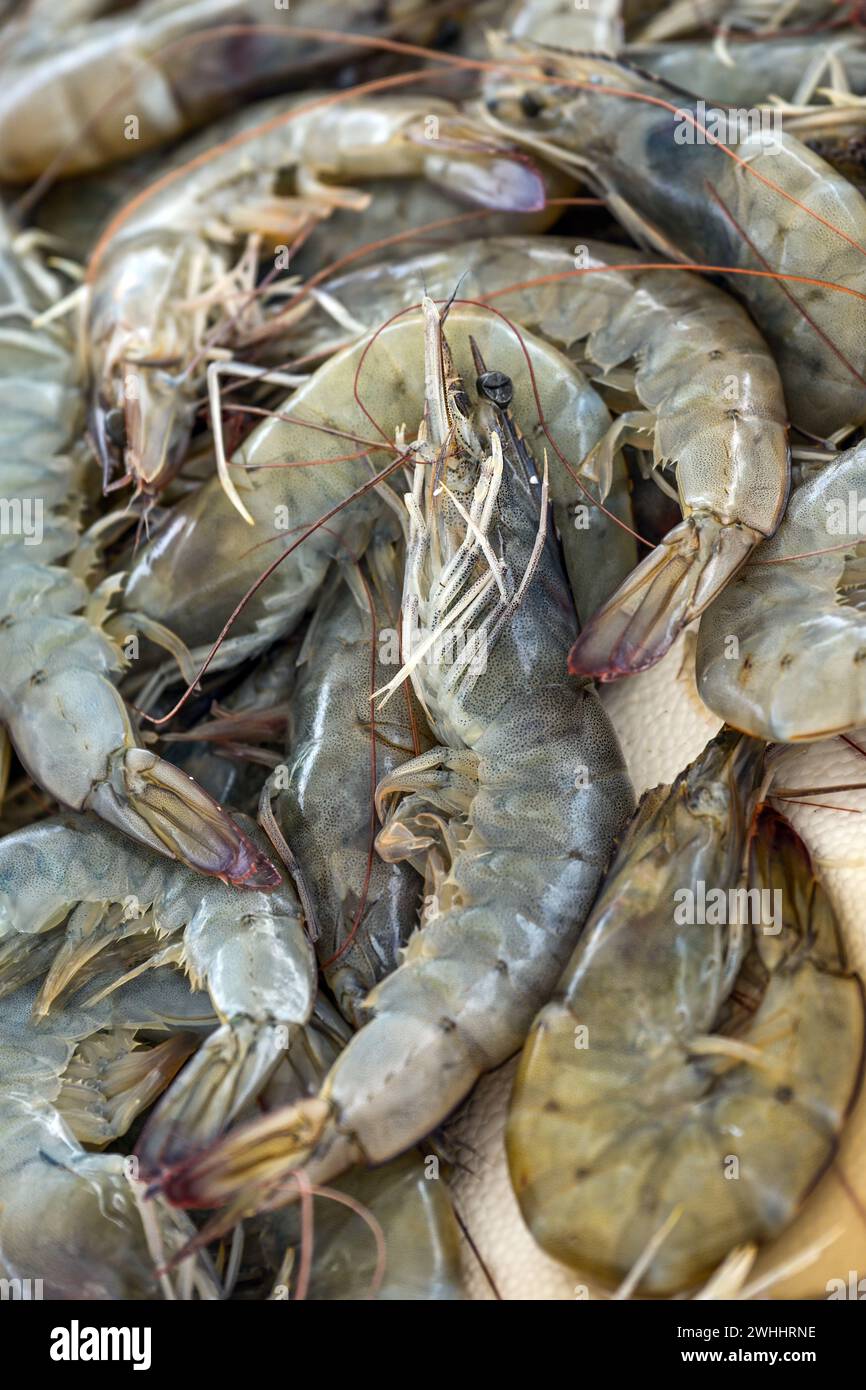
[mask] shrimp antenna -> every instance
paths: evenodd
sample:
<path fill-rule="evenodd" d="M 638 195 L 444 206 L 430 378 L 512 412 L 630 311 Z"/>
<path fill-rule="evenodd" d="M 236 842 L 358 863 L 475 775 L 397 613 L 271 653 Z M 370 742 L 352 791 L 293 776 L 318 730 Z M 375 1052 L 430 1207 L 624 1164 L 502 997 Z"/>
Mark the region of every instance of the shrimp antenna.
<path fill-rule="evenodd" d="M 458 278 L 454 289 L 451 295 L 440 312 L 440 322 L 444 324 L 449 312 L 459 293 L 462 284 L 468 272 L 464 270 Z"/>

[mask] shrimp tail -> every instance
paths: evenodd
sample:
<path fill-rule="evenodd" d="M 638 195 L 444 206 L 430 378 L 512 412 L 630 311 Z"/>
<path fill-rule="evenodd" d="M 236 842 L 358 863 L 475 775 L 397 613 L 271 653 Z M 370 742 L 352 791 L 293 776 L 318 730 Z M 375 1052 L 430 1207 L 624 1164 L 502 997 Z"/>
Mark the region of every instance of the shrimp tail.
<path fill-rule="evenodd" d="M 435 145 L 436 154 L 428 159 L 426 172 L 429 179 L 447 191 L 468 197 L 477 205 L 501 211 L 520 212 L 536 212 L 545 208 L 547 192 L 543 176 L 528 154 L 517 148 L 503 149 L 480 135 L 476 127 L 457 117 L 441 121 Z M 430 149 L 429 138 L 416 131 L 411 138 Z"/>
<path fill-rule="evenodd" d="M 207 1149 L 170 1169 L 163 1169 L 154 1186 L 174 1205 L 190 1208 L 210 1208 L 227 1206 L 225 1214 L 227 1225 L 253 1212 L 277 1208 L 296 1194 L 297 1186 L 291 1175 L 302 1168 L 310 1179 L 321 1182 L 344 1170 L 358 1156 L 355 1145 L 335 1129 L 333 1105 L 320 1097 L 310 1097 L 280 1108 L 230 1132 Z"/>
<path fill-rule="evenodd" d="M 589 621 L 569 653 L 569 672 L 606 681 L 650 668 L 668 651 L 680 632 L 707 607 L 740 568 L 763 535 L 747 525 L 724 523 L 711 512 L 694 513 L 672 529 Z"/>
<path fill-rule="evenodd" d="M 188 776 L 172 764 L 147 751 L 130 747 L 111 757 L 108 776 L 95 785 L 85 806 L 132 837 L 171 855 L 196 871 L 216 876 L 235 885 L 266 890 L 277 887 L 282 879 L 268 858 L 237 825 L 228 813 Z"/>
<path fill-rule="evenodd" d="M 148 1182 L 164 1171 L 174 1171 L 194 1154 L 207 1150 L 243 1108 L 257 1097 L 281 1058 L 285 1027 L 276 1023 L 263 1028 L 251 1020 L 224 1025 L 209 1037 L 163 1098 L 144 1128 L 137 1150 L 141 1175 Z"/>

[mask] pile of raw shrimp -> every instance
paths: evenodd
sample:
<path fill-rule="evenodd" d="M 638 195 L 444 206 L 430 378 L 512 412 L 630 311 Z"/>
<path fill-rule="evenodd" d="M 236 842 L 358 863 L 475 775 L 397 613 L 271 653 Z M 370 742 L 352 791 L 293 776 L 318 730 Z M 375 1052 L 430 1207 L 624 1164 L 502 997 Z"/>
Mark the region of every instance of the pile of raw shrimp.
<path fill-rule="evenodd" d="M 866 812 L 866 47 L 855 6 L 833 0 L 298 1 L 289 4 L 4 0 L 0 52 L 0 1273 L 22 1297 L 116 1299 L 842 1298 L 866 1254 L 866 1104 L 863 1100 Z"/>

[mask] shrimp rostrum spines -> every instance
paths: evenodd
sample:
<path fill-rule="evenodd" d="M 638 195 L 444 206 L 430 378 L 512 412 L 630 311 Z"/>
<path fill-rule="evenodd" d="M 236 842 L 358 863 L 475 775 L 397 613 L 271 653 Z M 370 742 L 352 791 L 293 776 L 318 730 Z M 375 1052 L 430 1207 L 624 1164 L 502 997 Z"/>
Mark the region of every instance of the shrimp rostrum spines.
<path fill-rule="evenodd" d="M 516 1194 L 533 1235 L 551 1255 L 582 1272 L 618 1285 L 652 1249 L 638 1288 L 644 1293 L 664 1296 L 694 1287 L 739 1244 L 769 1241 L 782 1230 L 832 1158 L 842 1125 L 860 1084 L 864 1035 L 863 986 L 847 971 L 836 918 L 800 840 L 787 822 L 764 810 L 750 833 L 762 781 L 761 744 L 724 732 L 670 788 L 658 788 L 644 796 L 556 995 L 535 1021 L 521 1061 L 507 1128 L 508 1161 Z"/>
<path fill-rule="evenodd" d="M 110 677 L 125 665 L 120 645 L 103 624 L 110 597 L 105 591 L 92 593 L 70 565 L 86 495 L 86 472 L 78 438 L 82 425 L 78 374 L 73 345 L 56 326 L 31 322 L 56 290 L 35 257 L 18 255 L 11 231 L 4 222 L 0 235 L 3 317 L 0 327 L 0 488 L 9 517 L 0 538 L 0 717 L 22 763 L 38 784 L 68 807 L 92 810 L 139 841 L 207 872 L 258 885 L 277 882 L 276 870 L 219 805 L 169 763 L 139 747 L 130 716 Z"/>
<path fill-rule="evenodd" d="M 266 558 L 276 555 L 276 543 L 290 551 L 263 587 L 252 596 L 233 626 L 229 641 L 241 639 L 247 650 L 260 650 L 295 626 L 315 600 L 332 559 L 363 553 L 382 510 L 382 499 L 371 490 L 374 474 L 399 465 L 401 453 L 393 443 L 403 426 L 414 432 L 425 413 L 423 339 L 416 314 L 408 313 L 333 356 L 270 417 L 262 422 L 232 459 L 232 473 L 258 531 L 250 531 L 226 497 L 218 479 L 212 479 L 172 510 L 159 534 L 130 561 L 123 606 L 162 622 L 194 647 L 213 640 L 236 605 L 260 577 Z M 509 325 L 483 309 L 456 303 L 450 319 L 485 345 L 485 352 L 514 383 L 514 413 L 532 443 L 543 434 L 539 403 L 547 429 L 565 458 L 579 460 L 600 440 L 610 421 L 602 402 L 579 371 L 548 344 L 524 334 L 522 344 Z M 573 515 L 560 527 L 577 546 Z M 538 398 L 527 370 L 524 347 L 532 365 Z M 304 532 L 325 517 L 328 521 L 294 544 Z M 186 595 L 194 588 L 197 602 L 190 603 Z M 569 497 L 583 496 L 574 484 Z"/>
<path fill-rule="evenodd" d="M 696 656 L 698 688 L 707 706 L 733 726 L 760 737 L 782 742 L 820 739 L 866 724 L 866 624 L 863 559 L 866 447 L 861 442 L 794 488 L 782 524 L 701 619 Z"/>
<path fill-rule="evenodd" d="M 418 256 L 395 266 L 374 266 L 333 278 L 321 287 L 362 324 L 372 312 L 393 312 L 413 297 L 414 284 L 422 279 L 432 297 L 445 296 L 459 275 L 466 297 L 491 297 L 497 309 L 576 357 L 603 389 L 609 373 L 621 400 L 625 372 L 633 368 L 633 390 L 640 408 L 621 411 L 612 427 L 582 461 L 581 472 L 606 498 L 617 444 L 624 441 L 652 451 L 655 468 L 674 466 L 683 520 L 617 589 L 623 570 L 602 596 L 609 601 L 584 629 L 573 659 L 575 671 L 609 678 L 647 667 L 662 656 L 682 628 L 696 617 L 779 518 L 788 488 L 787 418 L 781 380 L 769 349 L 743 309 L 729 296 L 694 275 L 669 269 L 627 269 L 638 257 L 624 248 L 588 241 L 579 247 L 558 238 L 514 238 L 467 241 L 447 251 Z M 569 547 L 579 540 L 556 506 L 561 498 L 580 503 L 586 500 L 568 478 L 559 479 L 552 458 L 551 491 L 581 620 L 592 614 L 574 577 Z M 320 342 L 318 318 L 299 326 L 303 346 Z M 623 546 L 623 532 L 607 526 L 603 554 Z"/>
<path fill-rule="evenodd" d="M 377 801 L 385 823 L 376 844 L 385 859 L 408 858 L 425 872 L 429 889 L 420 923 L 399 966 L 366 1000 L 370 1016 L 332 1068 L 319 1096 L 230 1135 L 165 1186 L 173 1199 L 207 1206 L 235 1197 L 238 1209 L 259 1204 L 297 1165 L 320 1177 L 356 1161 L 378 1163 L 406 1148 L 441 1122 L 483 1073 L 514 1052 L 565 963 L 634 798 L 616 740 L 592 686 L 568 679 L 563 662 L 576 628 L 573 604 L 548 520 L 545 482 L 525 450 L 517 450 L 497 404 L 484 394 L 494 372 L 499 395 L 503 384 L 479 315 L 449 314 L 449 352 L 435 305 L 425 300 L 427 418 L 408 501 L 410 528 L 403 610 L 405 668 L 385 688 L 394 691 L 408 672 L 440 745 L 394 771 L 378 786 Z M 472 407 L 465 383 L 480 375 L 479 401 Z M 479 332 L 474 352 L 463 334 L 468 321 Z"/>

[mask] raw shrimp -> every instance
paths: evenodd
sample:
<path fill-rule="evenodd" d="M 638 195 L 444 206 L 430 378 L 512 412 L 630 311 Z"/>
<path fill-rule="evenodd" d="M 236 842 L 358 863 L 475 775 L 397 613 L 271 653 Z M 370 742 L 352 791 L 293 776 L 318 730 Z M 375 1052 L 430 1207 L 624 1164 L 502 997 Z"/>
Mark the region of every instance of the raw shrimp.
<path fill-rule="evenodd" d="M 644 796 L 554 1000 L 544 1008 L 533 1026 L 518 1072 L 507 1133 L 511 1177 L 525 1218 L 541 1246 L 558 1260 L 607 1282 L 619 1282 L 639 1266 L 641 1292 L 658 1295 L 681 1292 L 707 1276 L 737 1245 L 767 1242 L 785 1226 L 833 1157 L 841 1128 L 860 1085 L 864 1042 L 864 1002 L 861 982 L 846 970 L 837 923 L 826 892 L 814 877 L 805 847 L 788 823 L 770 811 L 761 813 L 751 840 L 747 896 L 737 885 L 761 778 L 762 745 L 723 732 L 676 782 Z"/>
<path fill-rule="evenodd" d="M 378 1301 L 461 1301 L 464 1297 L 460 1273 L 459 1232 L 444 1180 L 428 1178 L 423 1160 L 412 1151 L 372 1170 L 358 1169 L 336 1180 L 332 1189 L 366 1211 L 381 1231 L 385 1264 L 382 1282 L 373 1296 Z M 373 1233 L 358 1212 L 331 1197 L 315 1200 L 313 1264 L 306 1299 L 314 1301 L 360 1300 L 369 1297 L 376 1271 L 376 1244 Z M 270 1215 L 279 1224 L 283 1247 L 299 1244 L 297 1207 L 288 1207 Z"/>
<path fill-rule="evenodd" d="M 272 768 L 281 761 L 280 751 L 285 747 L 293 692 L 297 673 L 298 642 L 289 641 L 275 645 L 256 663 L 251 673 L 222 701 L 212 704 L 209 718 L 185 731 L 161 734 L 170 758 L 217 800 L 251 816 L 257 813 L 265 774 L 263 767 Z"/>
<path fill-rule="evenodd" d="M 34 991 L 26 988 L 0 1002 L 0 1272 L 4 1279 L 41 1280 L 41 1297 L 58 1300 L 152 1299 L 171 1289 L 156 1269 L 187 1243 L 194 1232 L 189 1221 L 160 1198 L 146 1203 L 134 1192 L 129 1158 L 84 1150 L 82 1142 L 103 1144 L 124 1130 L 166 1083 L 189 1049 L 185 1028 L 199 1029 L 208 1005 L 174 972 L 160 971 L 157 976 L 141 979 L 96 1007 L 62 1009 L 37 1024 L 29 1017 Z M 181 1286 L 187 1277 L 203 1297 L 218 1298 L 220 1289 L 206 1261 L 198 1255 L 188 1269 L 177 1271 Z M 170 1032 L 169 1038 L 155 1046 L 144 1044 L 148 1034 Z"/>
<path fill-rule="evenodd" d="M 350 565 L 323 596 L 307 635 L 301 658 L 301 673 L 292 702 L 292 732 L 289 767 L 277 771 L 273 786 L 287 785 L 278 773 L 287 774 L 288 789 L 275 794 L 274 811 L 314 901 L 317 952 L 328 984 L 343 1015 L 356 1027 L 365 1019 L 365 998 L 380 979 L 394 970 L 417 920 L 422 880 L 408 863 L 386 863 L 372 851 L 376 823 L 373 802 L 375 783 L 432 744 L 424 716 L 408 689 L 380 715 L 371 714 L 370 694 L 398 668 L 403 554 L 387 542 L 376 542 L 368 550 L 369 563 L 360 572 Z"/>
<path fill-rule="evenodd" d="M 315 1199 L 310 1280 L 305 1296 L 309 1301 L 355 1299 L 445 1301 L 462 1299 L 458 1236 L 447 1180 L 439 1175 L 439 1160 L 430 1154 L 424 1162 L 417 1152 L 407 1153 L 373 1170 L 355 1170 L 337 1179 L 328 1195 Z M 282 1104 L 301 1099 L 317 1088 L 350 1036 L 345 1022 L 320 998 L 312 1019 L 287 1054 L 286 1062 L 262 1099 L 268 1109 L 278 1097 Z M 244 1225 L 245 1239 L 257 1247 L 264 1263 L 280 1278 L 290 1252 L 301 1248 L 301 1230 L 296 1206 L 268 1213 Z M 279 1282 L 270 1297 L 289 1297 L 291 1287 Z M 375 1283 L 379 1253 L 384 1263 L 378 1288 Z M 286 1085 L 286 1073 L 294 1073 Z"/>
<path fill-rule="evenodd" d="M 497 309 L 569 352 L 608 392 L 612 405 L 630 406 L 634 394 L 642 410 L 627 409 L 585 462 L 582 472 L 599 483 L 604 498 L 610 486 L 618 440 L 652 449 L 655 466 L 675 465 L 680 503 L 686 518 L 635 571 L 627 534 L 602 513 L 593 511 L 591 531 L 576 533 L 565 514 L 587 500 L 566 480 L 552 479 L 556 516 L 582 624 L 605 599 L 611 601 L 581 638 L 579 671 L 608 677 L 651 665 L 722 587 L 757 542 L 777 524 L 788 490 L 788 457 L 783 389 L 771 354 L 744 311 L 725 294 L 686 272 L 618 269 L 638 259 L 634 252 L 590 241 L 577 245 L 549 237 L 474 241 L 392 265 L 375 266 L 328 280 L 318 288 L 353 320 L 367 327 L 373 315 L 389 315 L 411 301 L 422 283 L 432 297 L 444 296 L 459 277 L 462 295 L 490 299 Z M 318 318 L 297 328 L 302 351 L 318 346 L 327 331 Z M 607 506 L 622 517 L 620 482 Z M 580 555 L 586 562 L 579 578 L 574 570 Z M 626 584 L 611 598 L 621 577 Z"/>
<path fill-rule="evenodd" d="M 254 291 L 261 240 L 282 245 L 284 254 L 336 207 L 364 208 L 368 195 L 345 186 L 346 180 L 385 177 L 429 180 L 484 206 L 518 211 L 545 207 L 544 181 L 525 155 L 474 127 L 454 104 L 428 95 L 355 98 L 333 94 L 319 99 L 281 100 L 245 112 L 227 126 L 217 147 L 211 130 L 176 155 L 167 174 L 142 192 L 113 219 L 89 262 L 86 339 L 93 389 L 91 425 L 107 483 L 116 462 L 140 490 L 158 492 L 182 461 L 205 379 L 207 338 L 244 309 L 256 324 L 261 312 Z M 251 520 L 224 469 L 224 485 L 241 514 Z M 277 192 L 291 172 L 293 192 Z M 299 384 L 282 374 L 278 385 Z"/>
<path fill-rule="evenodd" d="M 592 0 L 591 4 L 579 6 L 572 0 L 515 0 L 504 16 L 504 26 L 511 35 L 539 43 L 551 44 L 560 48 L 609 53 L 616 52 L 622 43 L 622 0 Z"/>
<path fill-rule="evenodd" d="M 708 29 L 773 33 L 772 43 L 778 42 L 778 31 L 784 24 L 796 29 L 816 27 L 831 19 L 838 23 L 841 8 L 838 0 L 757 0 L 675 0 L 672 4 L 658 10 L 637 37 L 646 42 L 661 41 L 695 33 L 705 33 Z M 855 7 L 848 5 L 852 15 Z"/>
<path fill-rule="evenodd" d="M 863 753 L 857 735 L 780 748 L 774 756 L 773 802 L 808 842 L 814 865 L 829 892 L 838 915 L 851 965 L 866 980 L 866 920 L 863 913 L 866 859 L 863 854 L 862 829 L 866 798 L 863 788 Z M 792 1270 L 773 1290 L 773 1297 L 783 1299 L 824 1299 L 848 1279 L 848 1271 L 859 1266 L 863 1247 L 863 1212 L 866 1199 L 866 1087 L 861 1087 L 859 1097 L 843 1131 L 837 1157 L 797 1217 L 779 1239 L 763 1251 L 755 1273 L 759 1278 L 813 1248 L 821 1254 L 806 1267 Z"/>
<path fill-rule="evenodd" d="M 245 891 L 202 880 L 184 867 L 129 844 L 112 829 L 84 816 L 44 820 L 0 841 L 0 993 L 24 984 L 48 968 L 35 1006 L 39 1015 L 47 1014 L 61 995 L 97 977 L 103 994 L 137 971 L 169 963 L 183 966 L 195 988 L 206 987 L 221 1021 L 165 1098 L 149 1125 L 142 1145 L 144 1158 L 161 1153 L 171 1160 L 213 1138 L 262 1087 L 293 1032 L 310 1018 L 316 987 L 315 957 L 303 931 L 298 901 L 287 884 L 272 893 Z M 58 944 L 55 930 L 71 914 Z"/>
<path fill-rule="evenodd" d="M 464 336 L 466 317 L 455 318 L 449 352 L 435 305 L 425 298 L 426 423 L 416 446 L 403 610 L 403 668 L 384 690 L 394 692 L 408 671 L 441 745 L 396 769 L 378 785 L 376 802 L 385 823 L 376 845 L 386 860 L 408 859 L 425 872 L 427 894 L 420 924 L 398 969 L 379 983 L 367 1000 L 371 1015 L 333 1066 L 318 1096 L 271 1114 L 222 1141 L 164 1181 L 172 1200 L 212 1206 L 235 1197 L 232 1213 L 287 1199 L 285 1178 L 301 1164 L 316 1181 L 356 1162 L 377 1164 L 401 1152 L 442 1121 L 478 1078 L 513 1053 L 563 967 L 633 799 L 617 743 L 592 686 L 567 680 L 563 661 L 577 624 L 558 550 L 547 533 L 547 489 L 496 403 L 507 385 L 490 358 L 488 371 Z M 480 378 L 474 408 L 463 382 L 471 374 Z"/>
<path fill-rule="evenodd" d="M 64 30 L 60 43 L 52 25 L 40 43 L 38 32 L 9 54 L 0 92 L 0 181 L 28 182 L 56 163 L 60 174 L 68 176 L 132 158 L 143 151 L 179 138 L 187 131 L 235 105 L 243 96 L 289 85 L 306 86 L 316 68 L 345 62 L 358 53 L 349 44 L 326 47 L 291 30 L 311 24 L 327 29 L 374 33 L 410 25 L 417 36 L 430 26 L 417 0 L 294 0 L 290 17 L 245 0 L 153 0 L 116 16 Z M 273 31 L 283 21 L 285 39 Z"/>
<path fill-rule="evenodd" d="M 164 162 L 164 157 L 152 152 L 131 162 L 98 173 L 67 180 L 52 186 L 40 200 L 28 220 L 50 239 L 48 245 L 80 264 L 86 263 L 109 219 L 130 196 L 148 181 L 154 178 Z"/>
<path fill-rule="evenodd" d="M 371 199 L 365 210 L 338 208 L 316 225 L 315 232 L 291 257 L 291 271 L 303 280 L 355 252 L 389 238 L 396 228 L 400 228 L 399 260 L 393 262 L 395 267 L 425 251 L 462 241 L 466 237 L 494 237 L 543 233 L 563 212 L 556 199 L 573 194 L 576 181 L 548 167 L 542 169 L 547 201 L 546 207 L 530 212 L 467 209 L 465 195 L 461 200 L 456 193 L 421 179 L 380 179 L 364 181 L 363 190 Z M 265 315 L 261 327 L 245 334 L 241 345 L 246 356 L 259 339 L 272 340 L 280 329 L 279 305 Z M 301 333 L 308 327 L 310 305 L 296 316 Z M 273 360 L 283 360 L 286 354 L 274 343 Z M 409 228 L 417 228 L 417 236 L 409 239 Z M 294 325 L 291 310 L 286 317 Z"/>
<path fill-rule="evenodd" d="M 384 502 L 371 488 L 372 471 L 394 463 L 394 440 L 403 424 L 414 433 L 424 412 L 422 336 L 417 315 L 407 314 L 331 358 L 270 418 L 261 423 L 235 456 L 234 470 L 242 496 L 257 525 L 252 533 L 237 515 L 215 478 L 174 509 L 160 532 L 130 563 L 124 605 L 168 626 L 194 648 L 211 642 L 247 590 L 257 581 L 267 560 L 276 558 L 275 540 L 286 547 L 323 516 L 330 519 L 297 545 L 244 608 L 216 660 L 228 663 L 260 650 L 295 626 L 317 596 L 331 558 L 362 554 Z M 577 369 L 552 347 L 526 334 L 525 344 L 548 431 L 566 459 L 581 460 L 606 431 L 610 420 L 601 401 Z M 514 416 L 525 423 L 532 443 L 540 438 L 539 410 L 521 346 L 511 329 L 492 313 L 458 303 L 451 310 L 451 323 L 475 338 L 484 353 L 514 384 Z M 554 497 L 565 476 L 557 458 Z M 364 486 L 371 490 L 344 506 L 345 501 Z M 580 495 L 578 485 L 569 479 L 570 496 Z M 575 532 L 573 515 L 562 530 Z"/>
<path fill-rule="evenodd" d="M 93 593 L 71 568 L 85 496 L 86 461 L 77 441 L 81 423 L 78 375 L 70 343 L 57 328 L 30 323 L 56 287 L 34 257 L 18 256 L 6 222 L 0 228 L 0 500 L 2 507 L 0 541 L 0 715 L 22 764 L 48 793 L 74 809 L 90 809 L 137 840 L 200 870 L 255 887 L 272 886 L 280 875 L 219 805 L 172 765 L 139 747 L 125 704 L 108 678 L 125 664 L 121 646 L 102 626 L 118 582 L 110 580 Z"/>
<path fill-rule="evenodd" d="M 727 275 L 730 287 L 743 298 L 774 353 L 783 381 L 791 423 L 808 434 L 824 437 L 866 421 L 866 202 L 843 177 L 782 129 L 741 122 L 742 113 L 721 108 L 721 127 L 693 101 L 614 60 L 514 44 L 515 55 L 532 59 L 549 81 L 507 78 L 487 99 L 492 127 L 585 174 L 632 236 L 674 258 L 758 273 Z M 774 498 L 758 509 L 750 525 L 766 533 L 779 513 Z"/>
<path fill-rule="evenodd" d="M 628 45 L 620 54 L 624 60 L 676 87 L 713 102 L 752 107 L 776 97 L 799 106 L 811 99 L 816 88 L 838 85 L 855 93 L 866 93 L 866 49 L 861 30 L 828 33 L 807 34 L 790 37 L 778 36 L 771 41 L 739 42 L 724 51 L 714 42 L 676 43 L 668 45 Z"/>
<path fill-rule="evenodd" d="M 733 726 L 764 738 L 785 742 L 821 738 L 866 724 L 866 576 L 864 565 L 866 443 L 845 452 L 793 490 L 784 520 L 776 535 L 757 550 L 754 559 L 702 618 L 697 647 L 698 688 L 704 703 Z"/>

